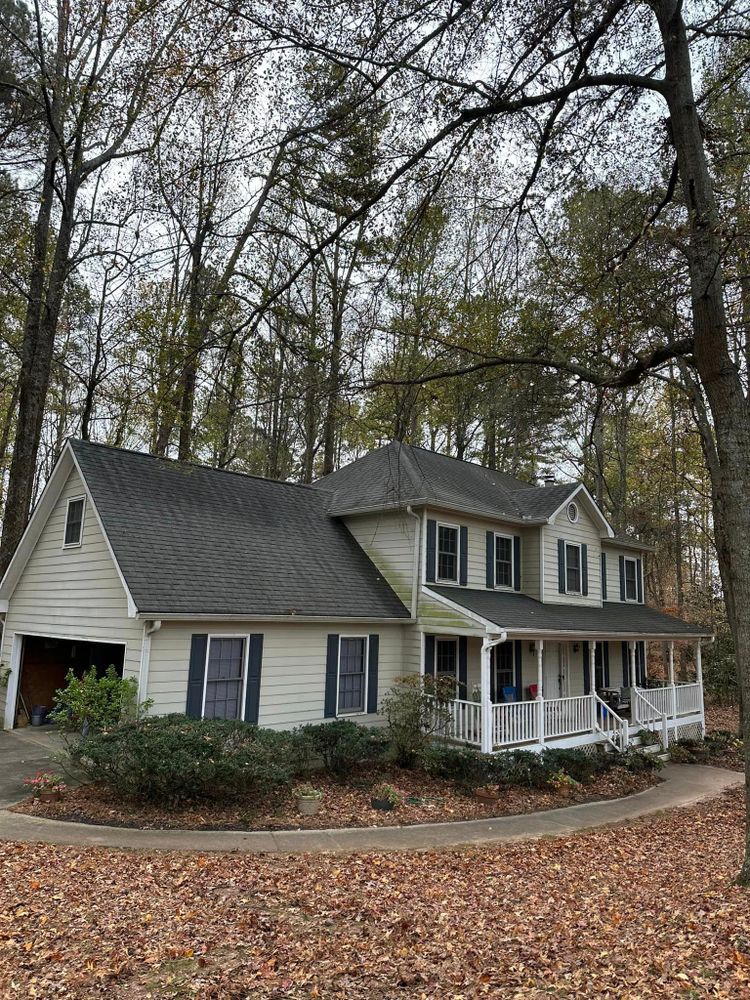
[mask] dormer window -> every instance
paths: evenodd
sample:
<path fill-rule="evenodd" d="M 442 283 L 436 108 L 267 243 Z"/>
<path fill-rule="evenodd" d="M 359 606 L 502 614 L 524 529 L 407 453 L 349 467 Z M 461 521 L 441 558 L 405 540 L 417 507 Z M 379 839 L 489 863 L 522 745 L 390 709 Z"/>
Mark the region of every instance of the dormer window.
<path fill-rule="evenodd" d="M 85 505 L 85 497 L 77 497 L 75 498 L 70 498 L 67 503 L 65 525 L 63 548 L 80 546 L 82 541 L 82 535 Z"/>
<path fill-rule="evenodd" d="M 636 559 L 626 557 L 624 561 L 625 593 L 625 600 L 637 602 L 638 598 L 637 573 L 637 563 Z"/>
<path fill-rule="evenodd" d="M 437 568 L 437 581 L 457 583 L 459 578 L 459 527 L 452 525 L 437 523 L 437 544 L 436 548 Z"/>

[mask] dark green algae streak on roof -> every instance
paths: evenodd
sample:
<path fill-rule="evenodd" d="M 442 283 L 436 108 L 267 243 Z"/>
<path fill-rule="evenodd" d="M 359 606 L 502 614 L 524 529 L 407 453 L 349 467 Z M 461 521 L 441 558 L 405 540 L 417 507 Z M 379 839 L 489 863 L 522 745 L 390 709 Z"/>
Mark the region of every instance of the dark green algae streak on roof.
<path fill-rule="evenodd" d="M 328 495 L 313 488 L 203 467 L 72 439 L 70 445 L 90 490 L 116 558 L 139 613 L 192 615 L 336 617 L 408 619 L 409 612 L 343 524 L 328 515 Z"/>

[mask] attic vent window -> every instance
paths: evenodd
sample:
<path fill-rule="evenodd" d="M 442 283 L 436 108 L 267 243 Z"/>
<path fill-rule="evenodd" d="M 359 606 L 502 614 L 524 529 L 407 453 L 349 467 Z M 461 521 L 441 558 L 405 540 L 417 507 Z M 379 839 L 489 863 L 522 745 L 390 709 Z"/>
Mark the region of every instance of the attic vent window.
<path fill-rule="evenodd" d="M 75 498 L 70 498 L 67 503 L 65 525 L 64 540 L 63 547 L 76 547 L 81 545 L 85 503 L 85 497 L 79 497 Z"/>
<path fill-rule="evenodd" d="M 573 502 L 568 504 L 567 510 L 567 514 L 568 518 L 571 523 L 576 523 L 579 518 L 579 512 L 577 504 Z"/>

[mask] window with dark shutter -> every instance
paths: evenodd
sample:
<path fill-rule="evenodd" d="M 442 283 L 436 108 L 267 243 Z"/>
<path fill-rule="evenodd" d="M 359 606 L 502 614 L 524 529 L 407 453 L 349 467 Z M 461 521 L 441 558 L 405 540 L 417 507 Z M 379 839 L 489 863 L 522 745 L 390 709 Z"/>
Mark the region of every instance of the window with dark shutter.
<path fill-rule="evenodd" d="M 566 543 L 565 549 L 566 589 L 566 593 L 576 594 L 580 594 L 582 589 L 581 566 L 581 549 L 578 544 Z"/>
<path fill-rule="evenodd" d="M 513 646 L 512 642 L 505 642 L 493 647 L 495 675 L 495 688 L 497 701 L 503 701 L 503 690 L 515 686 Z"/>
<path fill-rule="evenodd" d="M 347 714 L 364 712 L 365 705 L 367 655 L 367 637 L 341 637 L 339 649 L 338 694 L 338 714 Z"/>
<path fill-rule="evenodd" d="M 438 677 L 444 676 L 457 677 L 457 664 L 458 660 L 457 651 L 457 641 L 454 639 L 447 639 L 437 638 L 435 642 L 435 655 L 436 673 Z"/>
<path fill-rule="evenodd" d="M 77 546 L 81 544 L 85 499 L 82 497 L 70 499 L 67 504 L 64 540 L 64 546 Z"/>
<path fill-rule="evenodd" d="M 625 600 L 630 601 L 636 601 L 638 596 L 637 577 L 637 564 L 635 559 L 625 558 L 624 563 L 625 585 Z"/>
<path fill-rule="evenodd" d="M 513 537 L 495 534 L 495 586 L 511 588 L 513 584 Z"/>
<path fill-rule="evenodd" d="M 230 637 L 220 638 L 210 637 L 206 677 L 204 709 L 203 714 L 205 718 L 237 719 L 241 717 L 241 710 L 245 648 L 245 639 L 240 637 Z"/>
<path fill-rule="evenodd" d="M 458 582 L 459 554 L 459 530 L 457 526 L 438 524 L 437 529 L 437 581 Z"/>

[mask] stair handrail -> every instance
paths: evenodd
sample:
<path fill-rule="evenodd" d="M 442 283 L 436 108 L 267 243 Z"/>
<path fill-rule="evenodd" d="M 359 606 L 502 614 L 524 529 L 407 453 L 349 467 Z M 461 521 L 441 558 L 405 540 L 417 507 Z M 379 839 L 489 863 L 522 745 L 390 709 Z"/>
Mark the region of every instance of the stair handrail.
<path fill-rule="evenodd" d="M 668 716 L 653 704 L 642 692 L 639 688 L 633 686 L 632 691 L 634 696 L 633 701 L 633 705 L 635 720 L 639 725 L 648 728 L 653 732 L 657 733 L 657 724 L 661 721 L 661 740 L 663 749 L 666 751 L 669 745 Z M 643 703 L 652 713 L 651 717 L 647 719 L 641 717 L 640 708 L 640 703 Z"/>
<path fill-rule="evenodd" d="M 613 719 L 614 727 L 612 731 L 608 731 L 599 724 L 597 712 L 595 726 L 595 730 L 599 733 L 619 752 L 623 752 L 627 749 L 628 743 L 628 723 L 613 710 L 608 703 L 601 698 L 595 691 L 594 694 L 595 704 L 603 707 L 606 713 L 606 717 Z"/>

